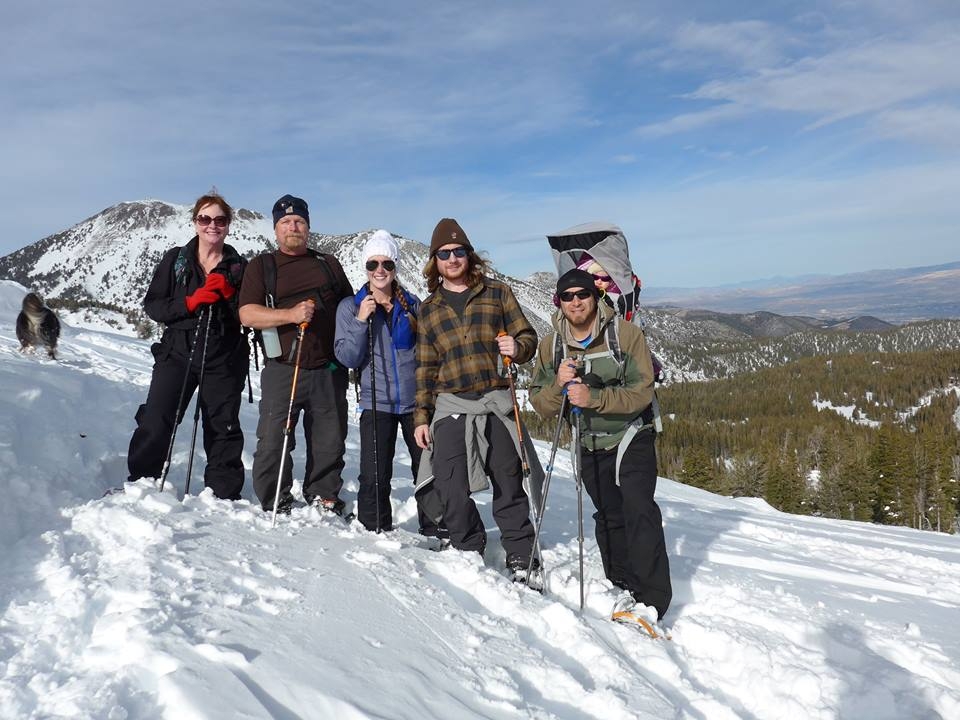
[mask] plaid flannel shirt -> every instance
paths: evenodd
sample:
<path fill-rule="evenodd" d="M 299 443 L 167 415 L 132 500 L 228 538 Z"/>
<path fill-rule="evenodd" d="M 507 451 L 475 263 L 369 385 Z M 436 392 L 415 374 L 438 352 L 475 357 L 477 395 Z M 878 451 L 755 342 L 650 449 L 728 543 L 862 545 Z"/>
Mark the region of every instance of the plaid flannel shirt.
<path fill-rule="evenodd" d="M 414 425 L 428 424 L 432 418 L 438 393 L 485 392 L 493 389 L 509 387 L 509 381 L 500 371 L 501 366 L 496 337 L 502 331 L 515 338 L 518 347 L 514 362 L 523 363 L 532 358 L 536 350 L 537 336 L 508 285 L 485 276 L 480 284 L 468 290 L 469 296 L 462 321 L 438 289 L 421 303 L 416 348 L 417 368 L 416 373 L 417 387 Z"/>

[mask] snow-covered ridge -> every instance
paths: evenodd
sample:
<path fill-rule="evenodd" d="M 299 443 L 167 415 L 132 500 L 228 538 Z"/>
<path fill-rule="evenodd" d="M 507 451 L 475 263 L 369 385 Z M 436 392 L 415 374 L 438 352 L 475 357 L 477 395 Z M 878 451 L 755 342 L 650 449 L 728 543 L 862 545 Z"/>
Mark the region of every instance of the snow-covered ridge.
<path fill-rule="evenodd" d="M 274 530 L 252 500 L 249 475 L 255 441 L 256 405 L 244 403 L 241 415 L 248 479 L 243 502 L 227 503 L 202 492 L 181 502 L 190 432 L 180 431 L 166 493 L 145 482 L 101 499 L 104 490 L 124 483 L 126 450 L 137 406 L 145 395 L 152 365 L 148 342 L 65 324 L 58 363 L 17 351 L 13 325 L 25 288 L 0 281 L 0 635 L 0 718 L 397 718 L 584 720 L 786 718 L 960 718 L 960 539 L 945 534 L 781 514 L 760 500 L 724 498 L 660 478 L 657 495 L 663 514 L 675 594 L 666 622 L 673 640 L 657 643 L 606 619 L 616 593 L 604 578 L 586 503 L 586 608 L 579 606 L 576 494 L 565 449 L 557 457 L 542 539 L 549 591 L 542 596 L 508 582 L 486 492 L 477 496 L 490 536 L 486 555 L 431 552 L 417 533 L 408 459 L 400 444 L 394 464 L 393 503 L 398 530 L 378 536 L 299 507 Z M 355 500 L 360 442 L 355 418 L 350 419 L 344 499 Z M 192 489 L 200 491 L 203 455 L 199 446 Z M 294 475 L 302 473 L 303 455 L 297 450 Z M 550 448 L 536 443 L 543 463 Z"/>
<path fill-rule="evenodd" d="M 668 381 L 708 380 L 780 365 L 802 357 L 853 352 L 902 352 L 960 346 L 960 319 L 913 324 L 885 332 L 829 332 L 822 321 L 757 312 L 741 315 L 648 308 L 645 294 L 641 296 L 641 314 L 647 324 L 649 343 L 664 362 Z M 135 315 L 142 313 L 141 300 L 159 259 L 167 249 L 183 244 L 192 234 L 190 207 L 154 200 L 121 203 L 56 234 L 0 258 L 0 278 L 11 279 L 48 297 L 85 304 L 106 304 Z M 496 272 L 496 257 L 490 257 L 494 276 L 509 284 L 539 336 L 549 333 L 555 275 L 542 271 L 522 280 Z M 275 246 L 271 220 L 247 209 L 238 209 L 227 240 L 248 257 Z M 374 228 L 347 235 L 311 234 L 312 245 L 337 255 L 355 288 L 365 281 L 361 249 Z M 423 298 L 427 293 L 422 273 L 429 247 L 414 239 L 398 237 L 402 254 L 397 273 L 401 283 Z M 544 238 L 544 266 L 553 264 Z M 101 321 L 128 323 L 108 316 Z"/>
<path fill-rule="evenodd" d="M 171 247 L 181 245 L 192 237 L 191 207 L 154 200 L 121 203 L 58 233 L 0 259 L 0 275 L 41 292 L 44 296 L 73 300 L 92 300 L 130 311 L 139 311 L 144 291 L 160 258 Z M 276 247 L 272 221 L 260 214 L 244 209 L 238 209 L 226 241 L 248 257 Z M 311 234 L 311 244 L 321 250 L 337 255 L 355 288 L 366 281 L 361 249 L 375 228 L 347 235 Z M 493 273 L 511 285 L 529 318 L 540 333 L 548 329 L 553 278 L 538 284 Z M 428 247 L 419 241 L 398 237 L 402 254 L 398 270 L 399 281 L 421 297 L 426 296 L 426 282 L 421 273 L 428 257 Z"/>

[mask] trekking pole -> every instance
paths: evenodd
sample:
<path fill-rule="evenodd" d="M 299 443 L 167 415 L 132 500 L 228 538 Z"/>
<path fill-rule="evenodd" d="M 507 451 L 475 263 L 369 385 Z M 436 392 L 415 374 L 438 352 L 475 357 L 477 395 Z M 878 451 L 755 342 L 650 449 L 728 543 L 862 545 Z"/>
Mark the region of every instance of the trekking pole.
<path fill-rule="evenodd" d="M 373 437 L 373 452 L 375 476 L 375 486 L 376 500 L 375 504 L 376 518 L 376 533 L 380 534 L 381 530 L 380 497 L 380 470 L 378 452 L 378 441 L 376 407 L 376 383 L 375 378 L 376 374 L 374 353 L 375 349 L 375 341 L 373 327 L 373 321 L 376 310 L 368 317 L 369 362 L 371 389 L 371 406 Z"/>
<path fill-rule="evenodd" d="M 535 537 L 527 567 L 528 586 L 536 549 L 539 548 L 539 540 L 546 506 L 547 496 L 554 467 L 554 462 L 558 446 L 568 398 L 565 389 L 562 395 L 562 400 L 555 432 L 547 466 L 545 470 L 545 478 L 542 490 L 540 506 L 535 527 Z"/>
<path fill-rule="evenodd" d="M 208 310 L 203 348 L 201 359 L 200 373 L 196 392 L 197 394 L 193 423 L 192 436 L 188 461 L 187 473 L 182 501 L 189 493 L 195 449 L 196 438 L 200 415 L 200 411 L 202 387 L 205 371 L 205 363 L 207 351 L 210 328 L 212 317 L 212 311 Z"/>
<path fill-rule="evenodd" d="M 579 573 L 580 608 L 582 612 L 584 605 L 584 555 L 583 546 L 584 542 L 583 521 L 582 476 L 582 456 L 580 442 L 582 409 L 575 406 L 570 410 L 574 418 L 572 430 L 574 448 L 572 455 L 577 494 L 578 516 Z"/>
<path fill-rule="evenodd" d="M 518 446 L 522 469 L 523 479 L 530 488 L 530 468 L 527 456 L 521 422 L 515 384 L 516 368 L 510 356 L 502 355 L 504 365 L 507 371 L 516 429 Z M 530 586 L 534 554 L 541 559 L 541 572 L 543 572 L 543 565 L 542 554 L 539 542 L 540 511 L 543 505 L 543 496 L 539 505 L 533 504 L 534 515 L 535 535 L 527 570 L 526 584 Z M 496 337 L 507 336 L 506 331 L 500 331 Z"/>
<path fill-rule="evenodd" d="M 305 321 L 299 324 L 296 339 L 296 351 L 294 369 L 287 415 L 284 430 L 284 439 L 282 447 L 280 466 L 278 476 L 272 518 L 272 527 L 275 527 L 279 501 L 281 485 L 290 435 L 292 431 L 292 418 L 296 389 L 298 381 L 304 335 L 309 323 Z"/>
<path fill-rule="evenodd" d="M 524 444 L 518 403 L 515 386 L 515 382 L 516 368 L 509 356 L 503 355 L 503 362 L 507 372 L 511 394 L 519 449 L 519 453 L 522 465 L 523 476 L 526 480 L 530 475 L 530 469 Z M 506 331 L 502 331 L 496 336 L 499 337 L 507 335 Z"/>
<path fill-rule="evenodd" d="M 166 478 L 170 468 L 173 449 L 177 430 L 182 418 L 183 407 L 185 395 L 191 372 L 193 358 L 194 358 L 199 336 L 199 326 L 203 319 L 203 314 L 207 311 L 209 306 L 204 305 L 201 310 L 197 325 L 198 330 L 195 334 L 187 362 L 187 366 L 180 392 L 175 417 L 175 421 L 161 474 L 161 482 L 159 490 L 163 492 Z"/>

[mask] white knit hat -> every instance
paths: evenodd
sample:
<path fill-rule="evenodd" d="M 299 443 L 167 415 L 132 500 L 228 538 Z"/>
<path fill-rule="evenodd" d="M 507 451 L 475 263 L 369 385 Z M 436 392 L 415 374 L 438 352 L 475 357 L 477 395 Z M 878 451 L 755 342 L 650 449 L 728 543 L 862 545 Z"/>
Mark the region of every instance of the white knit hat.
<path fill-rule="evenodd" d="M 374 256 L 384 256 L 389 258 L 396 262 L 399 260 L 399 247 L 397 242 L 388 231 L 380 229 L 375 231 L 366 242 L 363 248 L 363 256 L 364 262 Z"/>

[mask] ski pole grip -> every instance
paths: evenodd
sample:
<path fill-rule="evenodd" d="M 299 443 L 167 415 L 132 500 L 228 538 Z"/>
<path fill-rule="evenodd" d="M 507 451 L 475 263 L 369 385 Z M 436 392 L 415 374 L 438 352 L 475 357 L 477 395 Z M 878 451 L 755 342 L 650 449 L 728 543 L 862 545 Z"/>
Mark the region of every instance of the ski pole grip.
<path fill-rule="evenodd" d="M 513 360 L 508 356 L 503 354 L 503 362 L 505 366 L 509 366 Z M 498 338 L 508 335 L 505 330 L 501 330 L 497 335 Z"/>
<path fill-rule="evenodd" d="M 305 332 L 309 325 L 308 320 L 303 322 L 299 323 L 298 327 L 301 332 Z M 314 305 L 315 305 L 315 300 L 312 298 L 307 298 L 307 301 Z"/>

